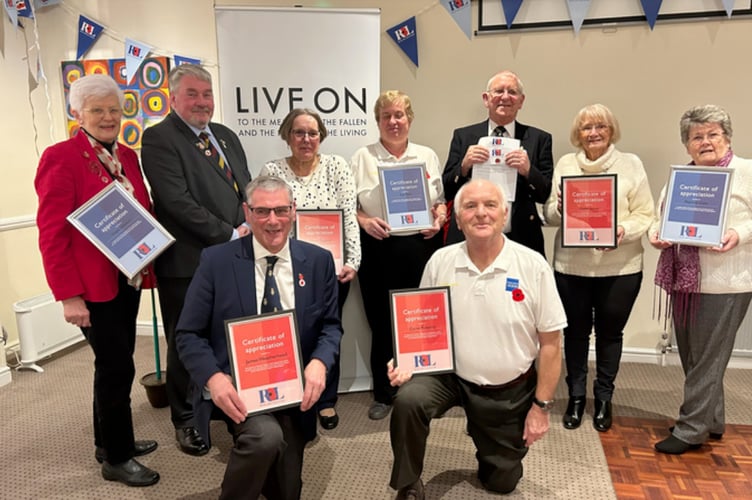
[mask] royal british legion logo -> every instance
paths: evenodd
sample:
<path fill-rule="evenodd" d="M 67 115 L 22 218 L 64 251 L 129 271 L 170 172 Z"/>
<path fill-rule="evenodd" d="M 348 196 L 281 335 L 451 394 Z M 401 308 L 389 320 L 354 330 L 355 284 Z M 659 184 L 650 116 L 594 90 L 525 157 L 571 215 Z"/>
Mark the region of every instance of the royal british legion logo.
<path fill-rule="evenodd" d="M 405 39 L 409 38 L 415 34 L 412 30 L 411 32 L 407 25 L 404 25 L 401 27 L 394 31 L 397 42 L 401 42 Z"/>
<path fill-rule="evenodd" d="M 262 403 L 276 401 L 280 399 L 280 395 L 277 387 L 272 387 L 260 390 L 259 391 L 259 395 L 261 404 Z"/>
<path fill-rule="evenodd" d="M 594 241 L 597 239 L 594 231 L 580 231 L 579 234 L 579 240 L 582 241 Z"/>
<path fill-rule="evenodd" d="M 681 226 L 680 234 L 687 237 L 694 238 L 698 237 L 699 235 L 697 226 Z"/>
<path fill-rule="evenodd" d="M 90 37 L 94 37 L 94 26 L 82 20 L 81 25 L 81 32 Z"/>
<path fill-rule="evenodd" d="M 131 55 L 136 57 L 140 57 L 140 53 L 141 51 L 140 47 L 134 46 L 136 45 L 131 45 L 128 50 Z"/>
<path fill-rule="evenodd" d="M 435 363 L 432 363 L 430 354 L 421 354 L 414 356 L 414 363 L 416 368 L 421 368 L 430 367 L 435 365 Z"/>
<path fill-rule="evenodd" d="M 145 256 L 146 256 L 151 252 L 152 248 L 150 247 L 145 243 L 140 243 L 135 249 L 133 253 L 140 259 Z"/>
<path fill-rule="evenodd" d="M 415 224 L 415 218 L 413 214 L 409 214 L 401 216 L 401 222 L 404 224 Z"/>

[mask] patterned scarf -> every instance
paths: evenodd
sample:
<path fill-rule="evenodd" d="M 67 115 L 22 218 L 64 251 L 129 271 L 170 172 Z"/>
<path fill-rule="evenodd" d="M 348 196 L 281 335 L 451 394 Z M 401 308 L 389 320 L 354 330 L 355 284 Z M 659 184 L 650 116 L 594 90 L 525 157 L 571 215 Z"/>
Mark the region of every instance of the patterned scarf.
<path fill-rule="evenodd" d="M 658 315 L 661 316 L 661 307 L 665 299 L 665 309 L 664 324 L 670 315 L 679 320 L 679 324 L 684 325 L 694 317 L 698 298 L 700 292 L 701 274 L 699 247 L 677 244 L 662 250 L 658 262 L 654 282 L 666 294 L 664 300 L 660 300 Z M 722 167 L 728 167 L 733 157 L 733 153 L 730 147 L 728 151 L 715 166 Z M 694 161 L 688 165 L 695 165 Z"/>
<path fill-rule="evenodd" d="M 107 169 L 113 179 L 121 183 L 126 190 L 133 196 L 135 196 L 133 186 L 126 176 L 122 172 L 122 166 L 118 159 L 117 154 L 118 142 L 114 141 L 111 153 L 97 140 L 84 130 L 89 141 L 99 160 Z"/>

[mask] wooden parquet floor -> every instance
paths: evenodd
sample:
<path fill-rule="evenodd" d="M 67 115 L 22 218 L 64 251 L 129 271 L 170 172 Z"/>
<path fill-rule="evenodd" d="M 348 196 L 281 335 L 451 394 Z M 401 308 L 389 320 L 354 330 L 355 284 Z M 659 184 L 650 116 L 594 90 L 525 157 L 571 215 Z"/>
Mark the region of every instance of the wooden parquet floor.
<path fill-rule="evenodd" d="M 680 456 L 660 454 L 653 449 L 654 443 L 668 436 L 668 428 L 674 421 L 626 417 L 615 417 L 613 426 L 609 432 L 599 434 L 617 497 L 621 500 L 646 499 L 654 500 L 673 499 L 752 499 L 752 425 L 728 425 L 721 441 L 708 440 L 699 450 L 691 450 Z"/>

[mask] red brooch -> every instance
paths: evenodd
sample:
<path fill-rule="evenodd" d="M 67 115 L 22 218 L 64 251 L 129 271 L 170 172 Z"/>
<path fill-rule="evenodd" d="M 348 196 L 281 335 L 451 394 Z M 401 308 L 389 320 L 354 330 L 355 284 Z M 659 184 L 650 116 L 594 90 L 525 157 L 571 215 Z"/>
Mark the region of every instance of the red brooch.
<path fill-rule="evenodd" d="M 523 301 L 525 297 L 523 291 L 519 288 L 517 288 L 512 291 L 512 297 L 514 301 L 518 302 Z"/>
<path fill-rule="evenodd" d="M 306 283 L 304 278 L 303 274 L 299 273 L 298 278 L 298 283 L 300 287 L 304 287 Z"/>

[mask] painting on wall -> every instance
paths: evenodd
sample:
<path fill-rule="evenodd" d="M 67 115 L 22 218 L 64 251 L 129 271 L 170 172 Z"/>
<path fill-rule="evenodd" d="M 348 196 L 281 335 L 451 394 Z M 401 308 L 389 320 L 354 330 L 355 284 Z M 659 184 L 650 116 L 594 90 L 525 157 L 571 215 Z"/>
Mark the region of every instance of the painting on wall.
<path fill-rule="evenodd" d="M 100 73 L 110 75 L 123 90 L 125 96 L 119 141 L 128 146 L 137 149 L 141 147 L 141 140 L 143 132 L 146 128 L 159 122 L 169 113 L 169 94 L 168 85 L 169 59 L 165 57 L 153 57 L 145 59 L 130 83 L 127 82 L 125 58 L 71 61 L 62 61 L 61 66 L 64 90 L 68 136 L 72 137 L 78 131 L 78 124 L 70 112 L 68 97 L 71 83 L 82 76 Z"/>

